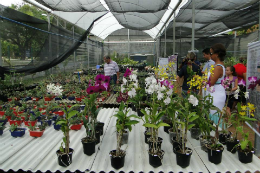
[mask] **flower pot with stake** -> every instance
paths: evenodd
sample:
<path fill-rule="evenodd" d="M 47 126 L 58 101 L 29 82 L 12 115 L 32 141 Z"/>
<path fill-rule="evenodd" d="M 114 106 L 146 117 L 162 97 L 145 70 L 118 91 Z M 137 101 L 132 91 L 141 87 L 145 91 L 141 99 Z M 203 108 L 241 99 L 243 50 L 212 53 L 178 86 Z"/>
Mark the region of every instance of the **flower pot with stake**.
<path fill-rule="evenodd" d="M 143 126 L 150 128 L 151 134 L 151 136 L 150 141 L 152 142 L 152 146 L 150 148 L 148 152 L 149 154 L 149 164 L 154 167 L 158 167 L 162 165 L 162 161 L 164 153 L 164 151 L 158 146 L 160 141 L 158 141 L 158 129 L 161 127 L 165 126 L 169 126 L 168 124 L 164 123 L 161 119 L 161 118 L 165 113 L 165 111 L 157 111 L 159 107 L 159 105 L 157 104 L 150 104 L 151 109 L 149 111 L 141 110 L 142 111 L 144 115 L 144 119 L 143 120 L 145 124 Z"/>
<path fill-rule="evenodd" d="M 214 138 L 211 138 L 211 142 L 210 142 L 207 144 L 206 144 L 208 155 L 208 160 L 213 163 L 216 164 L 217 164 L 221 163 L 222 157 L 222 153 L 224 149 L 223 145 L 219 143 L 219 132 L 218 128 L 222 118 L 223 114 L 223 113 L 219 108 L 215 107 L 214 109 L 218 111 L 214 114 L 218 114 L 219 112 L 219 119 L 215 129 L 215 134 Z"/>
<path fill-rule="evenodd" d="M 63 141 L 61 144 L 60 148 L 56 153 L 58 157 L 58 162 L 60 166 L 69 166 L 72 162 L 72 155 L 74 150 L 70 148 L 69 147 L 70 139 L 69 132 L 70 128 L 70 124 L 69 120 L 79 112 L 75 110 L 72 109 L 76 106 L 80 106 L 78 105 L 73 105 L 69 109 L 65 103 L 65 107 L 64 108 L 58 107 L 59 108 L 65 113 L 65 115 L 64 119 L 60 119 L 56 124 L 57 125 L 61 125 L 61 129 L 64 135 L 63 140 Z M 63 145 L 64 143 L 65 147 L 64 149 Z"/>
<path fill-rule="evenodd" d="M 83 146 L 83 150 L 85 154 L 90 156 L 91 155 L 94 153 L 95 153 L 95 144 L 101 139 L 97 139 L 96 137 L 96 133 L 97 117 L 99 112 L 101 108 L 97 109 L 95 102 L 96 100 L 97 94 L 95 93 L 91 94 L 90 93 L 90 98 L 86 98 L 83 100 L 85 105 L 84 109 L 82 113 L 83 120 L 83 124 L 86 130 L 86 137 L 82 138 L 81 141 Z M 86 119 L 86 117 L 87 113 L 88 115 Z"/>
<path fill-rule="evenodd" d="M 122 168 L 124 165 L 124 161 L 126 153 L 126 151 L 122 150 L 121 149 L 123 133 L 124 133 L 125 129 L 127 129 L 130 131 L 132 130 L 132 126 L 138 123 L 140 121 L 130 119 L 132 118 L 136 118 L 139 119 L 139 117 L 135 115 L 132 115 L 128 116 L 129 110 L 126 106 L 124 102 L 121 102 L 118 112 L 114 115 L 117 119 L 116 124 L 116 129 L 118 133 L 117 140 L 117 146 L 116 150 L 112 150 L 109 154 L 111 159 L 111 164 L 113 168 L 118 169 Z"/>
<path fill-rule="evenodd" d="M 172 138 L 175 137 L 176 137 L 177 140 L 180 139 L 179 134 L 178 126 L 176 122 L 176 115 L 177 109 L 178 111 L 180 107 L 179 106 L 178 102 L 180 97 L 175 97 L 176 99 L 168 105 L 167 109 L 166 110 L 168 114 L 170 117 L 172 125 L 172 128 L 169 129 L 169 133 L 170 141 L 172 141 Z"/>
<path fill-rule="evenodd" d="M 198 99 L 193 95 L 189 95 L 189 98 L 184 98 L 180 103 L 179 101 L 180 107 L 180 109 L 176 111 L 178 111 L 180 115 L 180 121 L 176 122 L 179 124 L 181 124 L 182 130 L 182 140 L 180 148 L 176 148 L 176 156 L 177 164 L 182 167 L 184 168 L 190 165 L 190 159 L 192 154 L 192 150 L 186 146 L 187 131 L 196 125 L 192 123 L 195 121 L 195 120 L 200 117 L 195 113 L 197 112 L 192 112 L 193 108 L 198 105 Z"/>

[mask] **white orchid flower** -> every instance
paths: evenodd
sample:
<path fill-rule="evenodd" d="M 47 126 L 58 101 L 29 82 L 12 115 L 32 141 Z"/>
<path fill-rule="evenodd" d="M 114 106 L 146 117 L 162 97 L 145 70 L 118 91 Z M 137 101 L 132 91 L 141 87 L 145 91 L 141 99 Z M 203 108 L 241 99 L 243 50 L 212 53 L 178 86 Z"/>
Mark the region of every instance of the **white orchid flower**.
<path fill-rule="evenodd" d="M 167 88 L 163 85 L 158 89 L 161 91 L 165 91 L 166 89 Z"/>
<path fill-rule="evenodd" d="M 122 94 L 125 90 L 125 88 L 121 86 L 121 92 Z"/>
<path fill-rule="evenodd" d="M 195 96 L 191 95 L 190 95 L 188 99 L 189 100 L 189 104 L 190 102 L 193 106 L 197 106 L 198 104 L 198 100 Z"/>
<path fill-rule="evenodd" d="M 134 87 L 137 88 L 138 88 L 138 83 L 136 83 L 138 82 L 134 83 Z"/>
<path fill-rule="evenodd" d="M 131 88 L 133 89 L 128 92 L 129 97 L 131 97 L 132 98 L 136 96 L 136 92 L 135 88 Z"/>
<path fill-rule="evenodd" d="M 245 92 L 244 95 L 246 99 L 249 99 L 249 92 Z"/>
<path fill-rule="evenodd" d="M 171 88 L 167 93 L 168 97 L 169 96 L 173 94 L 173 90 Z"/>
<path fill-rule="evenodd" d="M 234 95 L 235 99 L 238 99 L 239 95 L 240 94 L 236 93 Z"/>
<path fill-rule="evenodd" d="M 123 76 L 123 84 L 126 85 L 127 81 Z"/>
<path fill-rule="evenodd" d="M 168 105 L 171 101 L 171 100 L 168 96 L 164 101 L 165 105 Z"/>
<path fill-rule="evenodd" d="M 135 74 L 133 74 L 129 76 L 130 80 L 133 81 L 137 81 L 137 75 Z"/>
<path fill-rule="evenodd" d="M 158 100 L 159 100 L 163 99 L 164 95 L 164 94 L 159 91 L 157 94 L 159 94 L 157 96 Z"/>

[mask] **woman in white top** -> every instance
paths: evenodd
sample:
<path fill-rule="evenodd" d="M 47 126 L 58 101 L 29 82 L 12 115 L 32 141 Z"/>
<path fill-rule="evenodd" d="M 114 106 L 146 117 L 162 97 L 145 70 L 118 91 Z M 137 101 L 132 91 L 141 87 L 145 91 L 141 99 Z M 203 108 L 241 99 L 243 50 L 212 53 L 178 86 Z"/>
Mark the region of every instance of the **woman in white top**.
<path fill-rule="evenodd" d="M 224 88 L 221 84 L 221 80 L 224 79 L 225 74 L 224 59 L 226 54 L 226 50 L 224 46 L 221 44 L 216 44 L 210 48 L 210 52 L 211 58 L 215 63 L 215 68 L 214 66 L 213 74 L 209 73 L 208 76 L 208 78 L 210 86 L 214 86 L 215 91 L 211 93 L 212 92 L 207 92 L 207 94 L 210 94 L 213 98 L 213 105 L 217 107 L 222 111 L 223 108 L 225 104 L 226 97 L 226 93 Z M 215 114 L 216 112 L 215 110 L 211 110 L 210 112 L 210 116 L 211 120 L 213 120 L 215 124 L 217 124 L 219 120 L 219 115 Z M 223 122 L 220 122 L 220 128 L 222 123 Z"/>

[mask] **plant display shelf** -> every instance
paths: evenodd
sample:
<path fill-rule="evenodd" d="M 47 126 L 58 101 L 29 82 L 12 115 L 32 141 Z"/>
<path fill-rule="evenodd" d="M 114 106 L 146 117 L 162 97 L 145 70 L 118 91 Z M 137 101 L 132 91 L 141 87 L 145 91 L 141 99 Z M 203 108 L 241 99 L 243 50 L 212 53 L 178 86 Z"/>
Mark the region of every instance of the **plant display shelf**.
<path fill-rule="evenodd" d="M 193 151 L 191 158 L 190 165 L 184 169 L 180 167 L 176 164 L 176 157 L 173 151 L 168 134 L 163 131 L 163 128 L 159 129 L 159 136 L 163 138 L 162 148 L 165 152 L 162 165 L 156 169 L 149 165 L 148 154 L 148 146 L 144 141 L 144 133 L 145 129 L 142 125 L 142 122 L 134 126 L 129 135 L 128 144 L 122 146 L 123 149 L 127 148 L 124 167 L 118 170 L 114 170 L 111 166 L 110 162 L 109 151 L 116 149 L 116 137 L 115 128 L 116 118 L 111 115 L 114 115 L 117 108 L 101 109 L 98 116 L 97 120 L 105 123 L 104 132 L 100 139 L 100 143 L 96 147 L 96 152 L 90 156 L 84 155 L 81 140 L 85 135 L 85 127 L 78 131 L 70 130 L 70 147 L 74 149 L 73 160 L 72 164 L 68 167 L 60 167 L 57 162 L 56 150 L 59 148 L 62 141 L 62 132 L 54 130 L 53 126 L 47 127 L 42 137 L 40 138 L 32 138 L 27 130 L 24 136 L 20 138 L 12 138 L 8 129 L 8 124 L 2 136 L 0 136 L 0 171 L 2 170 L 7 171 L 11 169 L 15 171 L 21 170 L 35 172 L 39 170 L 43 172 L 49 171 L 54 172 L 58 170 L 62 172 L 68 170 L 72 172 L 79 170 L 83 172 L 88 171 L 98 172 L 103 171 L 107 172 L 111 171 L 118 172 L 122 171 L 127 172 L 133 171 L 134 172 L 151 172 L 181 172 L 225 172 L 227 171 L 234 172 L 238 171 L 243 172 L 247 171 L 254 172 L 259 170 L 260 161 L 255 155 L 252 163 L 246 164 L 240 163 L 237 154 L 231 154 L 225 149 L 223 153 L 222 162 L 218 165 L 208 162 L 207 153 L 201 150 L 199 141 L 190 138 L 190 133 L 188 133 L 188 141 L 187 146 L 191 148 Z M 130 111 L 130 114 L 136 114 L 136 112 Z"/>

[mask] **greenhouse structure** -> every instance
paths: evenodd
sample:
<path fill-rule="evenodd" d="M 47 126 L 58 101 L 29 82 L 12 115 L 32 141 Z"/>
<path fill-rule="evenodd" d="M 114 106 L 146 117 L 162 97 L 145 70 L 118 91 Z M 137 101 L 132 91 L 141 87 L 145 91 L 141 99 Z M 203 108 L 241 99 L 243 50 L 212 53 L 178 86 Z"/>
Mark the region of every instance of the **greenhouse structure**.
<path fill-rule="evenodd" d="M 260 172 L 260 28 L 260 0 L 21 0 L 16 4 L 6 5 L 8 0 L 0 0 L 0 172 L 159 172 Z"/>

